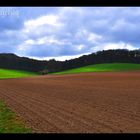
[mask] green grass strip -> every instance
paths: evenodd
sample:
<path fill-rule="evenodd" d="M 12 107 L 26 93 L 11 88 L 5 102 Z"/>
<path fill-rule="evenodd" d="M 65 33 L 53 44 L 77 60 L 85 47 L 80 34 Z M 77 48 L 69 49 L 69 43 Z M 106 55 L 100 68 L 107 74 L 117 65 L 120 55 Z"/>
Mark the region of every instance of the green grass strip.
<path fill-rule="evenodd" d="M 104 64 L 100 64 L 90 65 L 84 67 L 76 68 L 60 72 L 52 73 L 53 74 L 70 74 L 75 73 L 90 72 L 107 72 L 122 71 L 127 71 L 136 70 L 140 70 L 140 64 L 124 63 L 108 63 Z"/>
<path fill-rule="evenodd" d="M 25 127 L 25 126 L 22 121 L 19 120 L 14 112 L 11 111 L 4 103 L 5 102 L 0 101 L 0 133 L 30 133 L 33 131 L 29 128 Z"/>
<path fill-rule="evenodd" d="M 4 69 L 0 69 L 0 79 L 10 78 L 14 78 L 27 77 L 31 76 L 40 75 L 38 73 L 25 71 L 15 70 Z"/>

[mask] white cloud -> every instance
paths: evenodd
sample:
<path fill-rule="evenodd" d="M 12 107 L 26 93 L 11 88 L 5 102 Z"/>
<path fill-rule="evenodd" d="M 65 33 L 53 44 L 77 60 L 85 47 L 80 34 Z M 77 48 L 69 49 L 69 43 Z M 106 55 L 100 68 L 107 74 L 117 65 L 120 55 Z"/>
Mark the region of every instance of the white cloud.
<path fill-rule="evenodd" d="M 89 53 L 81 53 L 83 54 L 68 56 L 70 55 L 63 56 L 59 56 L 55 57 L 55 60 L 59 61 L 63 61 L 72 59 L 77 58 L 81 56 L 91 54 Z M 28 57 L 31 58 L 39 60 L 47 60 L 54 59 L 54 57 Z"/>
<path fill-rule="evenodd" d="M 100 40 L 101 38 L 102 40 L 102 36 L 100 35 L 98 35 L 94 33 L 89 33 L 88 37 L 88 41 L 91 42 L 95 43 L 96 42 Z"/>
<path fill-rule="evenodd" d="M 102 37 L 102 36 L 97 34 L 93 32 L 91 32 L 85 29 L 79 29 L 77 33 L 75 34 L 75 38 L 87 41 L 91 43 L 95 43 L 103 38 Z"/>
<path fill-rule="evenodd" d="M 90 48 L 91 53 L 92 52 L 96 52 L 102 50 L 116 49 L 123 49 L 134 50 L 139 48 L 133 46 L 130 44 L 122 42 L 117 42 L 119 43 L 106 43 L 100 44 Z"/>
<path fill-rule="evenodd" d="M 36 19 L 32 19 L 32 20 L 25 21 L 24 26 L 27 28 L 37 28 L 38 26 L 42 26 L 47 24 L 50 25 L 54 26 L 55 27 L 62 26 L 62 23 L 59 22 L 59 17 L 55 15 L 44 15 L 46 16 L 42 16 Z"/>
<path fill-rule="evenodd" d="M 37 43 L 33 40 L 31 39 L 30 39 L 29 39 L 25 41 L 25 44 L 28 45 L 33 45 Z"/>
<path fill-rule="evenodd" d="M 128 22 L 123 18 L 122 19 L 118 19 L 111 28 L 111 30 L 116 31 L 122 30 L 120 31 L 123 31 L 126 27 L 127 29 L 129 25 L 129 28 L 133 28 L 136 26 L 132 23 Z"/>
<path fill-rule="evenodd" d="M 122 42 L 118 42 L 120 43 L 110 43 L 106 44 L 101 47 L 103 50 L 114 49 L 127 49 L 132 50 L 139 49 L 129 44 Z"/>
<path fill-rule="evenodd" d="M 59 40 L 57 39 L 53 36 L 48 36 L 41 38 L 37 39 L 36 43 L 40 45 L 44 45 L 42 44 L 47 45 L 45 44 L 50 45 L 54 45 L 52 44 L 59 45 L 63 45 L 68 43 L 64 40 Z"/>
<path fill-rule="evenodd" d="M 85 45 L 82 44 L 75 46 L 77 50 L 78 48 L 78 51 L 80 51 L 86 47 Z"/>
<path fill-rule="evenodd" d="M 24 46 L 27 45 L 31 46 L 29 45 L 46 45 L 44 46 L 49 45 L 67 45 L 65 44 L 69 45 L 72 43 L 68 42 L 68 40 L 63 39 L 63 40 L 55 38 L 54 36 L 46 36 L 44 37 L 39 38 L 32 40 L 34 39 L 30 39 L 23 41 L 25 42 L 21 44 Z"/>
<path fill-rule="evenodd" d="M 24 22 L 24 28 L 22 29 L 22 33 L 28 35 L 29 37 L 29 35 L 33 36 L 31 35 L 36 35 L 40 36 L 40 35 L 49 33 L 51 34 L 56 32 L 63 27 L 64 24 L 60 21 L 60 19 L 59 15 L 53 14 L 48 15 L 50 14 L 46 15 L 44 15 L 34 19 L 30 19 Z"/>

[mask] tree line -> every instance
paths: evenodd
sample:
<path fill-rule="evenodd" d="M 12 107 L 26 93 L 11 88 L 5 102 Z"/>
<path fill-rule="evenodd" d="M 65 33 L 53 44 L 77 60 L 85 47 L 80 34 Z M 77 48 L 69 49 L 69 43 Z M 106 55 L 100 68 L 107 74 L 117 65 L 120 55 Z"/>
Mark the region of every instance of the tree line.
<path fill-rule="evenodd" d="M 23 70 L 37 72 L 43 72 L 43 73 L 47 72 L 51 73 L 53 72 L 57 72 L 74 68 L 76 68 L 84 66 L 93 64 L 110 63 L 136 63 L 140 64 L 140 50 L 133 50 L 121 49 L 118 49 L 114 50 L 105 50 L 96 52 L 88 55 L 84 55 L 78 58 L 73 59 L 69 60 L 61 61 L 57 61 L 54 59 L 48 61 L 44 61 L 31 59 L 24 57 L 20 57 L 14 54 L 9 53 L 9 54 L 4 53 L 0 54 L 0 68 L 13 69 L 19 70 Z"/>

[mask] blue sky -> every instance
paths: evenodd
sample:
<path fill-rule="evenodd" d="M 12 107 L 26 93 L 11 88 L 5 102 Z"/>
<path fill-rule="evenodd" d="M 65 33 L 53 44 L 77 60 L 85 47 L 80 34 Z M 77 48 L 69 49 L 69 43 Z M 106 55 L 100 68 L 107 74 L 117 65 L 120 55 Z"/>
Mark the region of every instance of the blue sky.
<path fill-rule="evenodd" d="M 140 7 L 76 7 L 9 7 L 0 7 L 0 53 L 14 53 L 20 56 L 24 56 L 32 58 L 41 59 L 46 59 L 46 60 L 54 58 L 57 60 L 64 60 L 73 58 L 78 57 L 84 54 L 87 54 L 101 50 L 114 49 L 128 49 L 132 50 L 140 48 Z"/>

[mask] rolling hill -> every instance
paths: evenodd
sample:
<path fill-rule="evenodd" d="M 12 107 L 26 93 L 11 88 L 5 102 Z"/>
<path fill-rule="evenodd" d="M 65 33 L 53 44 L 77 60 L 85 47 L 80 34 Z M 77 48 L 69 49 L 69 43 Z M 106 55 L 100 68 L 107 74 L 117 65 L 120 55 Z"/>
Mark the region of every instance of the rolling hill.
<path fill-rule="evenodd" d="M 26 77 L 38 75 L 38 73 L 25 71 L 15 70 L 4 69 L 0 69 L 0 79 L 11 78 L 15 78 Z"/>
<path fill-rule="evenodd" d="M 42 72 L 43 70 L 47 70 L 49 74 L 50 73 L 59 72 L 72 69 L 86 66 L 96 64 L 115 63 L 129 63 L 140 64 L 140 50 L 133 50 L 133 51 L 122 49 L 118 49 L 114 50 L 105 50 L 92 53 L 93 54 L 85 55 L 81 56 L 81 57 L 69 60 L 61 61 L 57 61 L 54 59 L 52 59 L 48 61 L 43 60 L 38 60 L 32 59 L 25 57 L 21 57 L 11 53 L 1 53 L 0 56 L 0 68 L 5 69 L 21 70 L 25 71 L 38 72 Z"/>
<path fill-rule="evenodd" d="M 140 64 L 124 63 L 112 63 L 108 64 L 109 63 L 105 64 L 100 64 L 90 65 L 83 67 L 72 69 L 60 72 L 54 73 L 52 74 L 68 74 L 75 73 L 90 72 L 106 72 L 121 71 L 127 71 L 136 70 L 140 70 Z"/>

